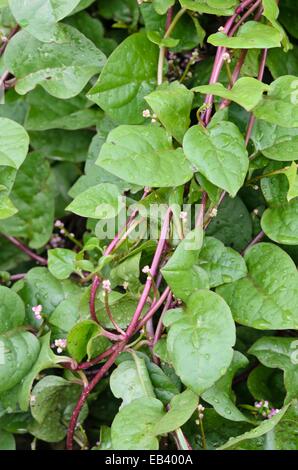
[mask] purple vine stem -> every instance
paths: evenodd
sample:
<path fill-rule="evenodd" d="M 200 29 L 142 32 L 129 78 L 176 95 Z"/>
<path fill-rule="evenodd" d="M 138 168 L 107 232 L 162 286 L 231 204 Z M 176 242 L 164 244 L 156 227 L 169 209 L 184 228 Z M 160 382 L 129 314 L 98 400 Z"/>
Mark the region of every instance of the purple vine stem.
<path fill-rule="evenodd" d="M 236 9 L 234 14 L 229 18 L 223 28 L 223 32 L 229 36 L 232 36 L 231 32 L 235 33 L 237 29 L 242 25 L 243 18 L 237 23 L 232 30 L 233 25 L 239 14 L 240 14 L 255 0 L 246 0 L 248 1 L 243 1 L 241 5 Z M 222 47 L 218 47 L 215 58 L 214 65 L 211 75 L 210 79 L 209 84 L 213 84 L 217 82 L 224 62 L 224 53 L 226 52 L 226 48 Z M 209 122 L 211 117 L 212 111 L 213 95 L 207 95 L 205 100 L 205 104 L 207 108 L 204 114 L 203 119 L 206 126 Z M 252 11 L 260 5 L 259 0 L 252 6 L 254 7 Z"/>
<path fill-rule="evenodd" d="M 145 286 L 134 315 L 127 329 L 125 339 L 118 342 L 109 356 L 107 361 L 89 383 L 88 385 L 84 387 L 80 398 L 75 407 L 71 417 L 67 435 L 67 450 L 73 450 L 73 439 L 80 412 L 89 394 L 114 363 L 117 357 L 124 349 L 132 335 L 146 323 L 150 318 L 160 307 L 165 300 L 170 290 L 169 288 L 166 289 L 159 299 L 151 307 L 140 323 L 139 318 L 142 312 L 151 288 L 152 278 L 156 275 L 160 260 L 166 240 L 172 213 L 169 208 L 165 216 L 159 240 L 150 270 L 151 275 L 147 280 Z"/>
<path fill-rule="evenodd" d="M 143 318 L 139 320 L 152 287 L 152 280 L 157 274 L 162 254 L 166 245 L 166 239 L 170 224 L 172 212 L 168 209 L 164 221 L 160 237 L 150 270 L 150 273 L 145 284 L 144 289 L 135 312 L 125 334 L 125 339 L 121 340 L 95 359 L 78 365 L 78 369 L 84 369 L 96 364 L 107 357 L 109 358 L 92 379 L 84 388 L 80 398 L 73 412 L 68 430 L 67 439 L 67 449 L 71 450 L 73 447 L 73 438 L 80 412 L 88 396 L 93 389 L 109 370 L 114 363 L 117 357 L 125 348 L 131 337 L 150 320 L 163 303 L 166 302 L 161 317 L 172 306 L 172 296 L 170 288 L 168 286 L 158 300 L 155 300 Z M 227 22 L 224 28 L 224 33 L 229 34 L 233 29 L 233 34 L 247 17 L 260 5 L 260 0 L 255 3 L 236 25 L 232 28 L 237 16 L 253 3 L 253 0 L 244 0 L 238 7 L 235 12 Z M 226 48 L 218 47 L 214 65 L 210 80 L 210 83 L 216 83 L 223 64 L 223 54 Z M 95 276 L 92 283 L 90 301 L 90 308 L 91 314 L 96 316 L 95 311 L 95 300 L 96 292 L 100 282 L 100 278 Z M 211 106 L 213 102 L 213 96 L 208 95 L 206 99 L 205 103 L 210 105 L 205 112 L 205 125 L 207 125 L 211 117 L 212 111 Z M 105 255 L 110 254 L 117 245 L 120 239 L 120 232 L 114 239 L 105 251 Z M 239 74 L 245 58 L 245 53 L 243 53 L 234 71 L 234 75 L 235 81 Z M 197 223 L 202 224 L 207 201 L 207 194 L 203 193 L 202 202 L 203 210 L 202 215 L 200 213 Z M 162 318 L 160 318 L 153 340 L 156 344 L 162 333 Z M 267 53 L 264 51 L 262 57 L 259 74 L 260 79 L 262 79 L 264 71 Z M 218 205 L 223 201 L 226 193 L 222 192 Z M 134 220 L 136 214 L 132 214 L 127 225 Z M 172 14 L 168 12 L 167 19 L 167 28 Z M 258 15 L 261 15 L 261 8 Z"/>
<path fill-rule="evenodd" d="M 49 262 L 44 258 L 38 255 L 32 251 L 25 245 L 15 238 L 11 236 L 6 235 L 2 233 L 1 235 L 9 241 L 20 250 L 27 254 L 30 258 L 34 260 L 41 265 L 46 266 Z"/>
<path fill-rule="evenodd" d="M 0 56 L 3 55 L 4 52 L 10 39 L 20 30 L 20 27 L 17 25 L 11 30 L 6 39 L 6 40 L 0 48 Z"/>
<path fill-rule="evenodd" d="M 144 289 L 133 317 L 131 322 L 126 332 L 126 335 L 129 336 L 133 333 L 137 325 L 140 316 L 142 312 L 151 289 L 152 283 L 152 278 L 156 275 L 158 267 L 163 251 L 168 231 L 172 213 L 171 209 L 168 209 L 165 216 L 163 226 L 161 232 L 160 237 L 150 269 L 150 274 L 147 279 Z"/>
<path fill-rule="evenodd" d="M 265 69 L 268 51 L 267 49 L 264 49 L 262 52 L 261 60 L 260 65 L 258 76 L 258 80 L 262 81 Z M 255 124 L 255 118 L 253 114 L 251 114 L 250 117 L 245 140 L 247 146 L 250 139 L 254 124 Z"/>
<path fill-rule="evenodd" d="M 260 231 L 255 237 L 246 247 L 242 253 L 242 255 L 245 255 L 248 250 L 256 244 L 263 240 L 264 236 L 265 238 L 265 233 L 262 231 Z"/>

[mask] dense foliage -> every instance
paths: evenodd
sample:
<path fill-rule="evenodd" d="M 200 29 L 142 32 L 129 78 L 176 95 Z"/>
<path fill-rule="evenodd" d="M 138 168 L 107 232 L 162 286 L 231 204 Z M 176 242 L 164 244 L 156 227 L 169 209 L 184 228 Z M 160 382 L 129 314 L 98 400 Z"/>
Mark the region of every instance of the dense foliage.
<path fill-rule="evenodd" d="M 0 385 L 0 449 L 202 449 L 298 449 L 298 421 L 298 175 L 298 5 L 292 0 L 33 0 L 0 0 L 0 92 Z"/>

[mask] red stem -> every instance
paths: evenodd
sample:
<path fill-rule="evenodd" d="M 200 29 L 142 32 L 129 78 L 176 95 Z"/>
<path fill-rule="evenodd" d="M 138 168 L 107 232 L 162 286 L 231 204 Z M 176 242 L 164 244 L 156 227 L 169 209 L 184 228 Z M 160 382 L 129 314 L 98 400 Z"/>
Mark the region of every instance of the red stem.
<path fill-rule="evenodd" d="M 27 254 L 30 258 L 36 261 L 40 264 L 44 266 L 48 264 L 48 261 L 44 258 L 38 255 L 32 251 L 25 245 L 15 238 L 11 236 L 5 235 L 3 232 L 1 235 L 9 241 L 20 250 Z"/>
<path fill-rule="evenodd" d="M 259 70 L 258 76 L 258 80 L 262 81 L 264 74 L 266 63 L 268 51 L 269 50 L 265 49 L 262 51 L 262 55 Z M 246 145 L 248 145 L 255 122 L 255 118 L 253 114 L 251 114 L 250 117 L 245 140 Z"/>
<path fill-rule="evenodd" d="M 158 267 L 163 251 L 166 241 L 167 234 L 169 227 L 172 212 L 170 208 L 169 208 L 166 213 L 158 244 L 155 252 L 150 270 L 150 276 L 148 276 L 144 289 L 135 312 L 131 322 L 125 334 L 129 337 L 134 331 L 137 325 L 140 316 L 142 312 L 151 289 L 152 283 L 152 278 L 156 275 Z"/>
<path fill-rule="evenodd" d="M 11 30 L 7 37 L 7 41 L 0 47 L 0 56 L 3 55 L 4 52 L 7 46 L 9 41 L 20 29 L 21 28 L 17 25 Z"/>
<path fill-rule="evenodd" d="M 246 247 L 242 253 L 242 255 L 245 255 L 248 250 L 256 244 L 260 242 L 265 237 L 265 233 L 262 231 L 256 235 L 256 236 Z"/>
<path fill-rule="evenodd" d="M 83 390 L 79 400 L 76 405 L 72 414 L 68 430 L 67 437 L 66 445 L 68 450 L 73 450 L 73 438 L 75 431 L 79 415 L 88 396 L 93 389 L 104 376 L 108 371 L 115 361 L 119 353 L 122 352 L 127 342 L 120 342 L 117 346 L 112 354 L 105 364 L 102 366 L 100 370 Z"/>

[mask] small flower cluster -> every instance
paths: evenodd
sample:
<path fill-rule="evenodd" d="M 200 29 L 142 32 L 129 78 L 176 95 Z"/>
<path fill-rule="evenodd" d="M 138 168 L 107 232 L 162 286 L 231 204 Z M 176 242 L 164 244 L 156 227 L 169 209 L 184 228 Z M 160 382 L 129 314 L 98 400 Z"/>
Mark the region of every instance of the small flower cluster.
<path fill-rule="evenodd" d="M 56 339 L 53 344 L 52 347 L 56 347 L 57 348 L 57 352 L 58 354 L 62 353 L 65 348 L 66 350 L 67 344 L 67 340 L 65 339 Z"/>
<path fill-rule="evenodd" d="M 102 286 L 103 290 L 107 293 L 110 293 L 112 289 L 111 288 L 111 284 L 110 280 L 106 280 L 108 279 L 104 280 L 103 279 Z"/>
<path fill-rule="evenodd" d="M 54 234 L 51 239 L 50 242 L 51 247 L 55 248 L 59 248 L 59 247 L 63 246 L 64 242 L 64 240 L 59 235 L 55 234 Z"/>
<path fill-rule="evenodd" d="M 149 277 L 150 279 L 151 274 L 150 267 L 147 265 L 142 268 L 142 271 L 145 275 L 146 273 L 148 278 Z"/>
<path fill-rule="evenodd" d="M 276 415 L 280 410 L 276 408 L 270 408 L 268 400 L 263 400 L 254 403 L 256 404 L 254 404 L 255 407 L 261 415 L 263 417 L 269 419 Z"/>
<path fill-rule="evenodd" d="M 204 417 L 204 413 L 205 407 L 200 404 L 198 406 L 199 418 L 201 421 Z"/>
<path fill-rule="evenodd" d="M 41 315 L 43 307 L 41 306 L 43 305 L 32 306 L 32 310 L 34 313 L 35 319 L 38 320 L 42 320 L 42 315 Z"/>
<path fill-rule="evenodd" d="M 168 56 L 168 77 L 169 81 L 173 81 L 181 77 L 187 68 L 186 78 L 192 78 L 192 72 L 188 69 L 201 60 L 200 54 L 198 49 L 194 49 L 193 51 L 185 53 L 180 54 L 169 51 Z"/>
<path fill-rule="evenodd" d="M 143 110 L 142 114 L 144 118 L 151 118 L 151 123 L 156 123 L 157 121 L 157 115 L 155 114 L 151 114 L 151 113 L 149 109 L 144 109 L 146 110 Z"/>
<path fill-rule="evenodd" d="M 188 213 L 185 211 L 181 211 L 179 216 L 182 221 L 182 222 L 186 222 L 187 221 Z"/>

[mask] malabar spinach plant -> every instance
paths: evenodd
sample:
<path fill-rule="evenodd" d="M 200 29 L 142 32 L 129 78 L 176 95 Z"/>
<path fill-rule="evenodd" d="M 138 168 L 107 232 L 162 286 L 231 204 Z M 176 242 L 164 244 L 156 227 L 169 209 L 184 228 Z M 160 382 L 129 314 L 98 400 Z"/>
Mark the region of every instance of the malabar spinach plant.
<path fill-rule="evenodd" d="M 298 381 L 298 181 L 298 5 L 292 0 L 255 0 L 0 0 L 0 94 L 0 449 L 200 449 L 297 449 Z"/>

